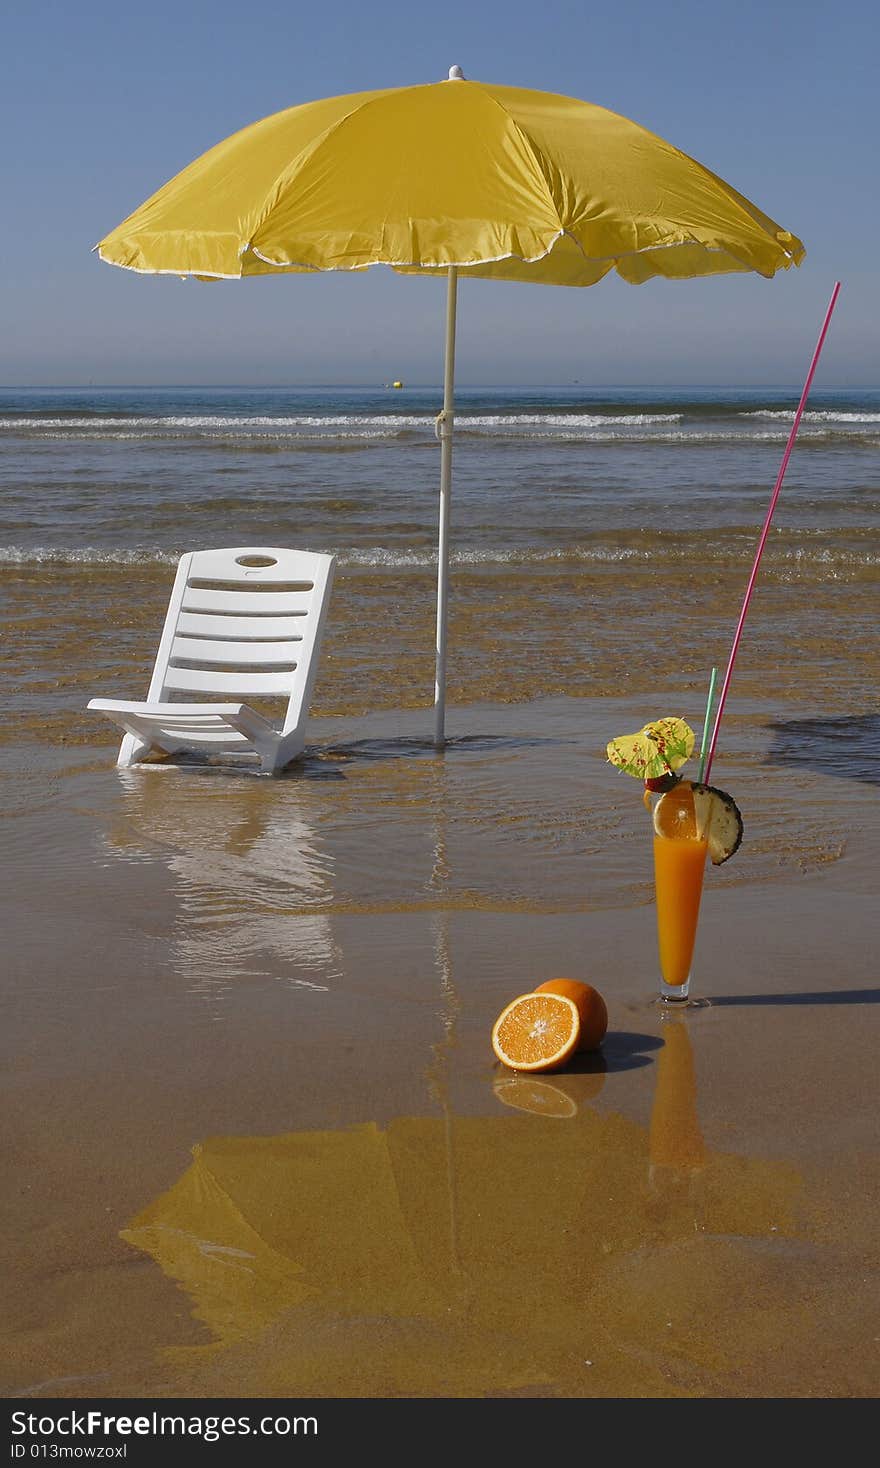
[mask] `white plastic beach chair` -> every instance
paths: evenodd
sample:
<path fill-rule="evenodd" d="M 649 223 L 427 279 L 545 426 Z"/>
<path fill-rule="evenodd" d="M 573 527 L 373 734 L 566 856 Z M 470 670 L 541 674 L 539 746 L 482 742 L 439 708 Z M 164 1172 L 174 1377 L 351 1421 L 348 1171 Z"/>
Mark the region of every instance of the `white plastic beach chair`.
<path fill-rule="evenodd" d="M 276 773 L 301 752 L 335 566 L 333 555 L 274 548 L 230 548 L 184 554 L 179 563 L 146 702 L 93 698 L 87 708 L 104 713 L 125 731 L 116 764 L 125 768 L 142 760 L 148 752 L 249 753 L 258 757 L 262 771 Z M 275 723 L 245 702 L 182 702 L 183 694 L 259 698 L 287 702 L 283 717 Z"/>

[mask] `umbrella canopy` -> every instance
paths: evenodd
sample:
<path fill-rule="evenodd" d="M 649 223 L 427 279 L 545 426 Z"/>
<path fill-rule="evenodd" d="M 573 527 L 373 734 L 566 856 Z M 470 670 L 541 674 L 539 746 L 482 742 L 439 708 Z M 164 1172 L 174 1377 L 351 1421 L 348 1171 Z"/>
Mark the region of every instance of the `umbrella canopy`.
<path fill-rule="evenodd" d="M 225 279 L 274 273 L 357 270 L 381 263 L 403 273 L 446 274 L 449 286 L 443 411 L 438 420 L 442 464 L 434 739 L 443 743 L 456 290 L 458 274 L 570 286 L 591 286 L 612 270 L 634 285 L 656 276 L 680 278 L 750 270 L 768 278 L 803 259 L 804 245 L 738 192 L 686 154 L 624 117 L 570 97 L 465 80 L 456 66 L 444 82 L 340 96 L 291 107 L 243 129 L 208 151 L 166 184 L 95 247 L 104 261 L 137 271 Z"/>

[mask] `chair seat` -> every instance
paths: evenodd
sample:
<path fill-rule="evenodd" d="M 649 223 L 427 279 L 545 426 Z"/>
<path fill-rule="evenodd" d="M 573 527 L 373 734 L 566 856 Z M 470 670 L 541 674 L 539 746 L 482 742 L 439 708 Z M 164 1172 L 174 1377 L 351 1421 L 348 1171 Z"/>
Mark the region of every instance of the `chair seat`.
<path fill-rule="evenodd" d="M 246 704 L 206 704 L 156 703 L 103 699 L 92 699 L 87 706 L 90 710 L 103 712 L 128 733 L 171 754 L 181 750 L 216 750 L 250 745 L 257 737 L 267 748 L 280 742 L 283 735 Z M 249 725 L 249 732 L 238 726 Z"/>

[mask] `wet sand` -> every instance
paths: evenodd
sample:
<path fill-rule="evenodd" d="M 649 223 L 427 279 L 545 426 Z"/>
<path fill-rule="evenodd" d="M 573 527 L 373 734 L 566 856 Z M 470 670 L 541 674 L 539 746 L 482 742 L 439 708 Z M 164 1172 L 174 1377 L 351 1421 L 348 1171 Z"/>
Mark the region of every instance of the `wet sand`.
<path fill-rule="evenodd" d="M 68 747 L 20 737 L 3 745 L 5 1056 L 3 1071 L 4 1256 L 3 1389 L 6 1396 L 283 1397 L 873 1397 L 877 1389 L 878 1247 L 876 1239 L 878 980 L 876 715 L 819 720 L 810 706 L 738 697 L 712 776 L 740 802 L 747 831 L 739 854 L 707 875 L 692 991 L 710 1003 L 668 1020 L 658 1003 L 649 828 L 636 785 L 603 762 L 605 740 L 679 706 L 673 689 L 659 699 L 564 698 L 453 707 L 446 753 L 431 749 L 425 710 L 313 719 L 306 760 L 278 781 L 205 768 L 116 773 L 111 731 Z M 607 998 L 610 1029 L 601 1053 L 551 1077 L 516 1078 L 493 1060 L 490 1024 L 508 999 L 562 972 L 592 981 Z"/>

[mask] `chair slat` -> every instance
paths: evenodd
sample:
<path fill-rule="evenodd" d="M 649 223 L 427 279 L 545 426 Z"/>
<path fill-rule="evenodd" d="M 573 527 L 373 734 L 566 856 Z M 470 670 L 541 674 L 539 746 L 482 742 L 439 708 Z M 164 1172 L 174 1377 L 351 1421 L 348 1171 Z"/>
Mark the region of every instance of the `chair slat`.
<path fill-rule="evenodd" d="M 218 639 L 273 638 L 301 638 L 306 620 L 306 612 L 288 616 L 248 616 L 229 614 L 197 613 L 182 611 L 177 621 L 177 633 Z"/>
<path fill-rule="evenodd" d="M 188 585 L 183 595 L 182 608 L 188 611 L 205 611 L 234 612 L 257 616 L 284 615 L 307 612 L 314 603 L 314 591 L 273 592 L 267 591 L 225 591 L 193 587 Z"/>
<path fill-rule="evenodd" d="M 228 721 L 222 717 L 200 717 L 187 715 L 179 716 L 173 705 L 167 705 L 169 711 L 161 716 L 139 713 L 139 717 L 143 720 L 152 722 L 156 727 L 171 728 L 178 730 L 185 729 L 191 733 L 196 732 L 224 731 L 228 733 L 229 727 Z"/>
<path fill-rule="evenodd" d="M 167 690 L 234 694 L 242 696 L 261 694 L 273 694 L 288 695 L 292 678 L 290 672 L 226 672 L 218 670 L 187 669 L 168 666 L 163 685 Z"/>
<path fill-rule="evenodd" d="M 176 637 L 171 650 L 172 665 L 179 666 L 182 661 L 202 667 L 208 664 L 251 665 L 263 667 L 283 667 L 292 672 L 295 668 L 300 654 L 301 639 L 293 640 L 260 642 L 253 640 L 243 642 L 225 641 L 214 641 L 203 638 Z"/>
<path fill-rule="evenodd" d="M 166 739 L 190 743 L 195 747 L 214 747 L 231 748 L 235 746 L 246 746 L 250 743 L 245 736 L 226 727 L 207 728 L 203 725 L 193 728 L 185 724 L 180 726 L 170 722 L 155 724 L 156 732 Z"/>

